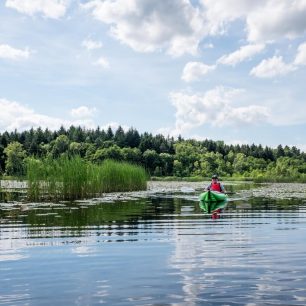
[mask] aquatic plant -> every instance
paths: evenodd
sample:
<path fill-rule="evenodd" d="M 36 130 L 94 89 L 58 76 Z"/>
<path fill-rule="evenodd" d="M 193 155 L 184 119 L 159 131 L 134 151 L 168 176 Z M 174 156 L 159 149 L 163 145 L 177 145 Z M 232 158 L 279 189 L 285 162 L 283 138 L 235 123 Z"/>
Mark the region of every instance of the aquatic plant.
<path fill-rule="evenodd" d="M 118 162 L 110 160 L 106 160 L 100 164 L 95 164 L 87 162 L 78 156 L 71 157 L 63 156 L 57 159 L 48 158 L 41 160 L 30 158 L 27 161 L 27 168 L 28 190 L 27 195 L 29 200 L 41 200 L 45 199 L 54 201 L 59 200 L 73 200 L 98 196 L 106 192 L 145 190 L 148 176 L 143 167 L 122 162 Z"/>

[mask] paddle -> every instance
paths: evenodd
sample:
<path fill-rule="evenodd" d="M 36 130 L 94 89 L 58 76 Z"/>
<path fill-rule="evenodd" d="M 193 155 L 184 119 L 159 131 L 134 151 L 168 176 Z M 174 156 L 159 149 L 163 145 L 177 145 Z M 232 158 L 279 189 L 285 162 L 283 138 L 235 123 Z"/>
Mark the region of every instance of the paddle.
<path fill-rule="evenodd" d="M 183 186 L 185 187 L 181 187 L 181 192 L 185 193 L 189 193 L 197 191 L 193 188 L 191 187 Z M 225 194 L 230 195 L 236 194 L 236 192 L 225 192 Z M 204 192 L 207 190 L 202 191 Z"/>

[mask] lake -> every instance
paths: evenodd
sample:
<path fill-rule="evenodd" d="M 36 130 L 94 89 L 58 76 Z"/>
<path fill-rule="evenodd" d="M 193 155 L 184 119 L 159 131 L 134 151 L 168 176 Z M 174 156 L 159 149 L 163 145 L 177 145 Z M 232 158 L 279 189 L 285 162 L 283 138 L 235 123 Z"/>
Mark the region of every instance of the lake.
<path fill-rule="evenodd" d="M 225 182 L 226 189 L 230 192 L 228 206 L 214 219 L 199 208 L 198 197 L 204 183 L 184 183 L 150 182 L 148 192 L 109 194 L 102 198 L 76 202 L 44 203 L 22 203 L 22 193 L 2 193 L 0 207 L 0 305 L 221 305 L 306 305 L 306 184 L 261 184 Z"/>

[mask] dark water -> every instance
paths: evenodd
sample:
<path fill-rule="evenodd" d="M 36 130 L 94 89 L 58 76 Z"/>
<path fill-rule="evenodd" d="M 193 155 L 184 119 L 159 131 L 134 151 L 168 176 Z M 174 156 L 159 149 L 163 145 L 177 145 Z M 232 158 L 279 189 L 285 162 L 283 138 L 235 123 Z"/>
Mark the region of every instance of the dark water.
<path fill-rule="evenodd" d="M 12 202 L 0 204 L 0 305 L 225 305 L 306 305 L 306 199 L 279 200 L 264 198 L 253 198 L 247 190 L 238 196 L 234 194 L 219 219 L 213 219 L 198 208 L 197 193 L 156 194 L 144 199 L 111 203 L 59 204 L 54 205 L 34 203 L 25 206 Z"/>

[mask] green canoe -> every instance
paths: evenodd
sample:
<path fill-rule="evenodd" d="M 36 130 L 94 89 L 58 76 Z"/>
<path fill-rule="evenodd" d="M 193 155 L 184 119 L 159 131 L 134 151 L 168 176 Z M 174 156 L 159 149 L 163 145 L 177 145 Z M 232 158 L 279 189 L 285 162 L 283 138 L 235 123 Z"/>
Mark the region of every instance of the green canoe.
<path fill-rule="evenodd" d="M 200 202 L 200 208 L 205 211 L 205 212 L 210 213 L 218 209 L 221 209 L 225 207 L 227 203 L 228 196 L 225 194 L 219 192 L 211 191 L 207 191 L 203 193 L 202 193 L 199 198 Z"/>

